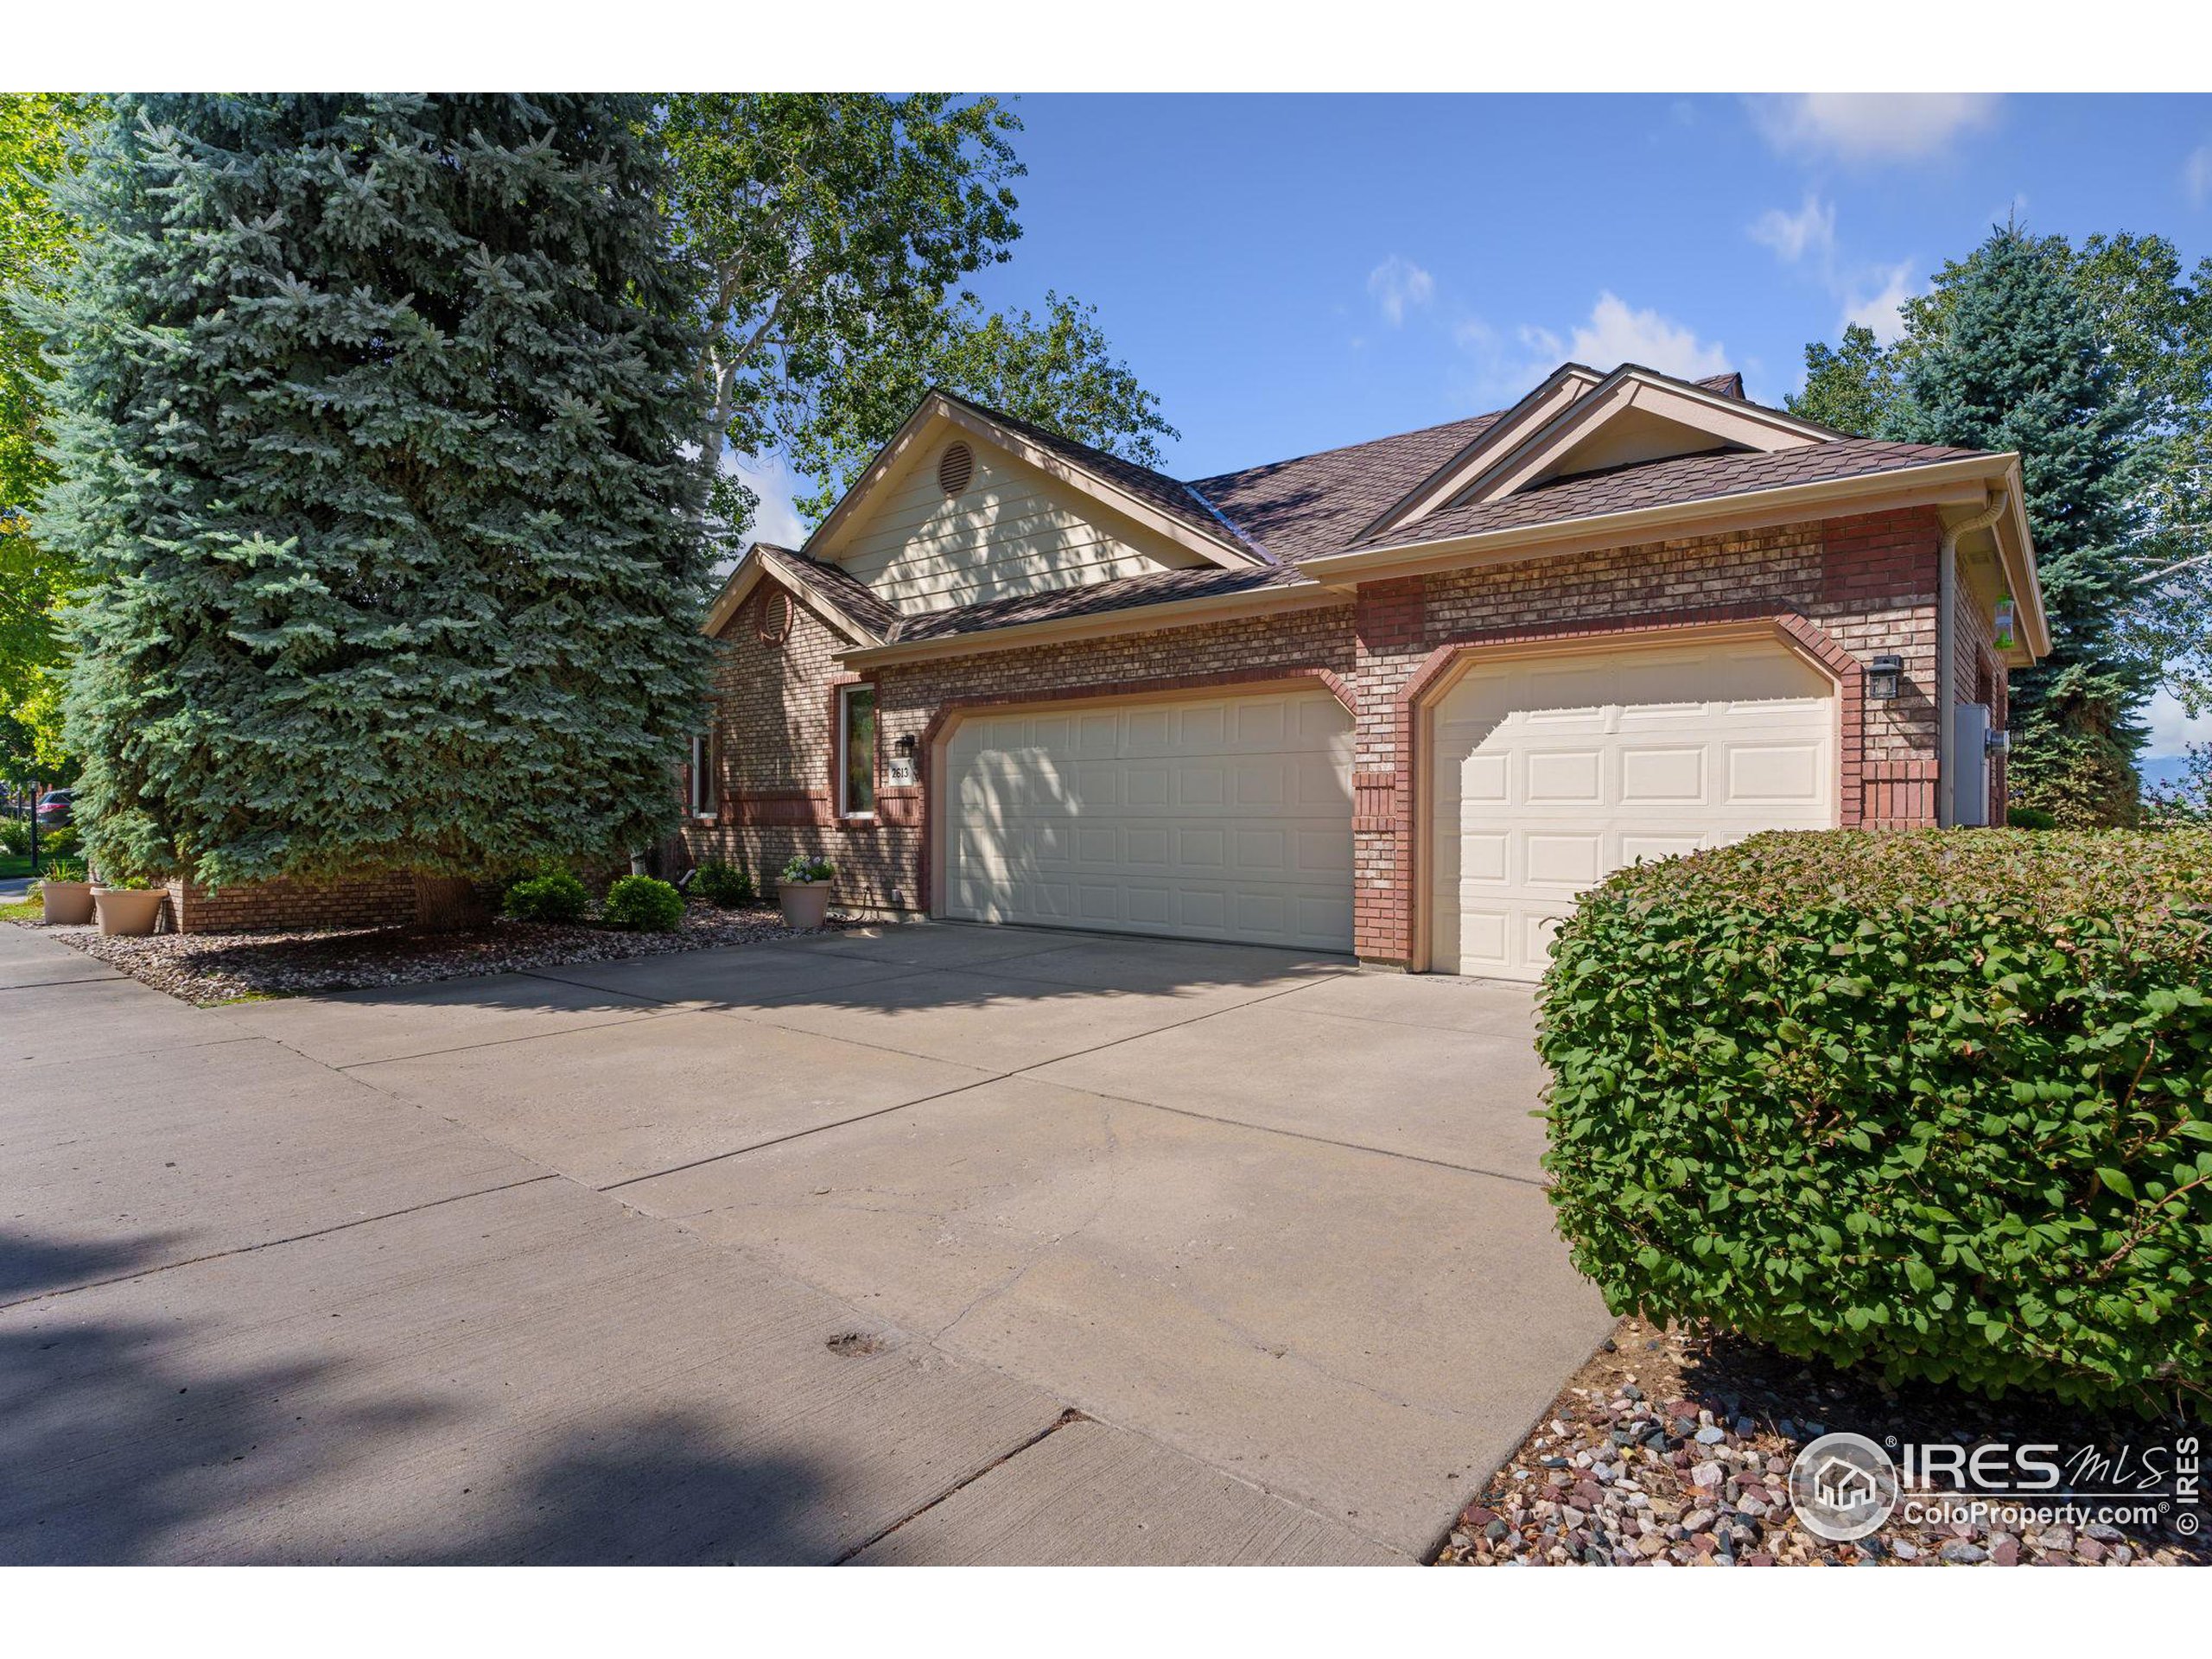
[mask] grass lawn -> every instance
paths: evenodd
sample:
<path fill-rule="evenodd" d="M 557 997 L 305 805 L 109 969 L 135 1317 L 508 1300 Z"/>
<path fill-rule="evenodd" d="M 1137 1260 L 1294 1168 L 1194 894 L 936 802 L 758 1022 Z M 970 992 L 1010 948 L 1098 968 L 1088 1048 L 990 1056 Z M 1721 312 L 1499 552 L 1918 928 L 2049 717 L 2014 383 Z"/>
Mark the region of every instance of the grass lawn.
<path fill-rule="evenodd" d="M 28 855 L 0 853 L 0 879 L 28 875 L 31 874 L 31 864 Z"/>

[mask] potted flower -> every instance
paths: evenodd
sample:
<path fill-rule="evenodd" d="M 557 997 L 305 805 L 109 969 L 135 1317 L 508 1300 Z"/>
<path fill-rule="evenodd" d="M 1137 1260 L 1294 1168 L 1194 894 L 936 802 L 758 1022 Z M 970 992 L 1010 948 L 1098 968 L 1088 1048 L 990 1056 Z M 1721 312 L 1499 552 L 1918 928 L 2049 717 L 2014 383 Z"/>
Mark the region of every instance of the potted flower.
<path fill-rule="evenodd" d="M 779 898 L 785 925 L 797 929 L 818 929 L 825 925 L 835 868 L 826 858 L 796 855 L 784 866 L 779 877 Z"/>
<path fill-rule="evenodd" d="M 49 859 L 41 887 L 43 921 L 49 925 L 80 925 L 92 922 L 95 914 L 92 884 L 87 880 L 84 861 L 72 858 Z"/>
<path fill-rule="evenodd" d="M 146 936 L 155 932 L 167 894 L 165 888 L 142 876 L 124 876 L 92 886 L 92 897 L 103 936 Z"/>

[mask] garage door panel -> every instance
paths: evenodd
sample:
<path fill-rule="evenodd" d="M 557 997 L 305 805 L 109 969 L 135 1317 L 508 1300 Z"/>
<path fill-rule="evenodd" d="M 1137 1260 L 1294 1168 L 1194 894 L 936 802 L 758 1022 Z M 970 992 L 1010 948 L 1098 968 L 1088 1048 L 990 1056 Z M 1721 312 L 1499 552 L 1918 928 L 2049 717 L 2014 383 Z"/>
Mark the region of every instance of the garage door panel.
<path fill-rule="evenodd" d="M 1554 751 L 1538 750 L 1525 751 L 1522 798 L 1531 804 L 1596 804 L 1603 799 L 1604 762 L 1601 750 L 1575 748 Z"/>
<path fill-rule="evenodd" d="M 1353 931 L 1350 715 L 1320 691 L 1131 703 L 1044 718 L 996 715 L 957 727 L 946 749 L 947 797 L 961 820 L 946 838 L 946 913 L 973 919 L 1043 922 L 1344 950 Z"/>
<path fill-rule="evenodd" d="M 1625 805 L 1702 804 L 1706 798 L 1706 747 L 1624 747 L 1621 751 L 1620 801 Z"/>
<path fill-rule="evenodd" d="M 1471 671 L 1446 695 L 1431 718 L 1428 913 L 1431 965 L 1440 970 L 1529 979 L 1541 976 L 1556 929 L 1580 893 L 1623 865 L 1723 844 L 1764 829 L 1825 828 L 1836 821 L 1833 696 L 1822 676 L 1778 643 L 1739 641 L 1587 652 L 1567 664 L 1512 658 Z"/>
<path fill-rule="evenodd" d="M 1820 747 L 1810 742 L 1789 745 L 1731 745 L 1727 751 L 1728 793 L 1731 803 L 1763 803 L 1815 804 L 1821 796 Z"/>

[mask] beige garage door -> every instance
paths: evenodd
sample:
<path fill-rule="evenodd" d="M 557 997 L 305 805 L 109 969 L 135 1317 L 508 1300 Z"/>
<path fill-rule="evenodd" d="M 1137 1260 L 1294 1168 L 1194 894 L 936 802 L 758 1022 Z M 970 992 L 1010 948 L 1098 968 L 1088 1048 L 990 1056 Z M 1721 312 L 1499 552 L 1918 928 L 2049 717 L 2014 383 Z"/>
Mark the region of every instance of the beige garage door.
<path fill-rule="evenodd" d="M 946 749 L 945 913 L 956 918 L 1268 944 L 1332 951 L 1350 950 L 1352 938 L 1351 736 L 1349 714 L 1325 691 L 1304 691 L 1065 707 L 970 717 L 955 729 Z"/>
<path fill-rule="evenodd" d="M 1626 863 L 1723 844 L 1763 830 L 1832 827 L 1837 821 L 1835 716 L 1831 682 L 1778 641 L 1744 639 L 1556 656 L 1507 658 L 1472 669 L 1440 700 L 1432 720 L 1430 961 L 1433 970 L 1532 981 L 1544 971 L 1554 928 L 1581 890 Z"/>

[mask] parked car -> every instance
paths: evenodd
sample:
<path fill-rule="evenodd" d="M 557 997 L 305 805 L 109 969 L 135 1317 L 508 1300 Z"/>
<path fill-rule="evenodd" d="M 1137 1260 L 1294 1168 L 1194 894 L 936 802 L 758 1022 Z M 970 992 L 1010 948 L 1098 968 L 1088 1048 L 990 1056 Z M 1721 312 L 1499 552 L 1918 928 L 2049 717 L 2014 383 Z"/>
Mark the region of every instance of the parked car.
<path fill-rule="evenodd" d="M 41 827 L 55 827 L 71 824 L 73 821 L 73 794 L 70 790 L 55 790 L 43 798 L 37 809 L 37 820 Z"/>

